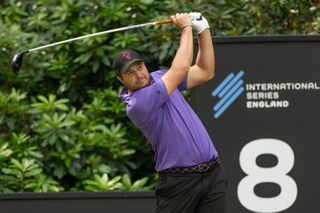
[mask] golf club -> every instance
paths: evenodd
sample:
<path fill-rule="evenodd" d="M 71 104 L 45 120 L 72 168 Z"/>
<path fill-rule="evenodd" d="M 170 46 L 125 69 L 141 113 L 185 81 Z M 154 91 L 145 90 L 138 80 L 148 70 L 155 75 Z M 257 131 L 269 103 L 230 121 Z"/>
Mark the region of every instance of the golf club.
<path fill-rule="evenodd" d="M 138 28 L 146 27 L 154 25 L 158 25 L 172 23 L 172 19 L 167 19 L 165 20 L 161 20 L 142 24 L 132 25 L 124 27 L 109 30 L 95 33 L 77 37 L 74 38 L 61 41 L 46 45 L 23 51 L 14 55 L 14 56 L 11 63 L 11 68 L 14 73 L 18 73 L 22 64 L 24 54 L 27 53 L 51 47 L 70 42 L 82 39 L 105 34 L 116 32 L 128 30 Z"/>

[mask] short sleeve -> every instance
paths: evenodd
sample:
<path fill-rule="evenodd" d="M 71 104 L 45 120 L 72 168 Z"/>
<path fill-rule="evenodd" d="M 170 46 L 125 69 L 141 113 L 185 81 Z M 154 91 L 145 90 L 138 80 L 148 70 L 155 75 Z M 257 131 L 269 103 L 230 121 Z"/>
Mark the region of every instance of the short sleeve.
<path fill-rule="evenodd" d="M 178 85 L 178 89 L 179 91 L 183 91 L 187 90 L 187 75 L 182 82 Z M 165 74 L 167 71 L 168 70 L 160 70 L 156 73 L 161 76 Z"/>

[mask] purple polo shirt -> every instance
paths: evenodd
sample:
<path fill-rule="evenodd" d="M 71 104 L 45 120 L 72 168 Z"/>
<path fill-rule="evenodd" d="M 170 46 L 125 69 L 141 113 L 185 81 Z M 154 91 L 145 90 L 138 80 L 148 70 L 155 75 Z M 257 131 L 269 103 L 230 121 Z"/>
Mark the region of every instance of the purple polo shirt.
<path fill-rule="evenodd" d="M 129 95 L 127 89 L 123 88 L 119 95 L 125 104 L 128 117 L 143 133 L 150 143 L 155 153 L 156 167 L 157 172 L 169 168 L 191 166 L 206 162 L 217 156 L 217 152 L 206 130 L 202 123 L 180 92 L 187 89 L 187 80 L 185 79 L 173 93 L 171 96 L 169 96 L 161 76 L 167 71 L 161 70 L 151 73 L 152 83 L 150 86 L 140 89 Z"/>

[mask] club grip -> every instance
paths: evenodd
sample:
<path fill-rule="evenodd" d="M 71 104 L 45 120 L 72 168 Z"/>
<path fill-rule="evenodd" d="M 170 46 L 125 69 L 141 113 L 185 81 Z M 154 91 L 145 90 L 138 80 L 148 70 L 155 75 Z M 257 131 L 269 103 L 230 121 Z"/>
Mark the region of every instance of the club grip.
<path fill-rule="evenodd" d="M 166 20 L 162 20 L 156 21 L 156 24 L 160 25 L 161 24 L 167 24 L 172 23 L 172 20 L 170 19 L 164 19 Z"/>

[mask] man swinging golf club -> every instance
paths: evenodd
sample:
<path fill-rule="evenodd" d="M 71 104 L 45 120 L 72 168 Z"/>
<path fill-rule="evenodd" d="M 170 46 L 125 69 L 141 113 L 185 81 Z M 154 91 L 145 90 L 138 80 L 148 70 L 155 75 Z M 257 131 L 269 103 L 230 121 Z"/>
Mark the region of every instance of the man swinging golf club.
<path fill-rule="evenodd" d="M 212 40 L 207 20 L 199 13 L 184 14 L 178 13 L 170 17 L 172 21 L 181 32 L 180 43 L 169 70 L 160 70 L 149 73 L 143 60 L 137 52 L 130 50 L 124 50 L 115 56 L 113 65 L 118 79 L 124 86 L 119 95 L 126 106 L 127 115 L 131 120 L 143 133 L 150 143 L 155 153 L 156 169 L 159 175 L 156 185 L 157 208 L 156 212 L 163 213 L 221 213 L 225 212 L 225 202 L 227 186 L 227 179 L 215 148 L 203 124 L 182 95 L 181 91 L 199 86 L 213 78 L 215 62 Z M 193 28 L 198 34 L 199 48 L 195 64 L 191 65 L 193 56 Z"/>

